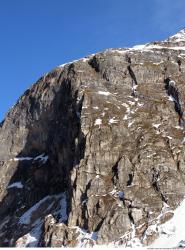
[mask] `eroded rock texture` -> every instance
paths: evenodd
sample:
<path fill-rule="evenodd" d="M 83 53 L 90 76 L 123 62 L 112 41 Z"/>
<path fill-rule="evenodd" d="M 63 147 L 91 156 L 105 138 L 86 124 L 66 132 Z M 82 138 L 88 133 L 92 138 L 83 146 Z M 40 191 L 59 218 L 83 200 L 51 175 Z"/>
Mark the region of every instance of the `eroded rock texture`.
<path fill-rule="evenodd" d="M 173 216 L 173 211 L 183 199 L 185 192 L 184 118 L 185 84 L 185 29 L 163 42 L 156 42 L 128 49 L 110 49 L 103 52 L 57 68 L 43 77 L 22 95 L 16 104 L 9 112 L 0 126 L 0 171 L 1 175 L 0 186 L 0 246 L 44 246 L 49 247 L 72 246 L 92 246 L 96 244 L 110 244 L 127 246 L 148 245 L 158 236 L 157 226 L 169 219 Z"/>

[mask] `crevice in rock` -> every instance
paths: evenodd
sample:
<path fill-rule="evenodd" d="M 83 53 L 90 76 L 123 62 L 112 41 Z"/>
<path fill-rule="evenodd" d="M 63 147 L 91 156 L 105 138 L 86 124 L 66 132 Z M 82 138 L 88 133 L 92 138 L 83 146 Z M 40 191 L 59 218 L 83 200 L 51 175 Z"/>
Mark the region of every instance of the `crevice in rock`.
<path fill-rule="evenodd" d="M 117 162 L 116 162 L 112 168 L 112 173 L 113 177 L 112 175 L 112 181 L 115 186 L 118 180 L 119 180 L 118 169 L 118 165 L 121 159 L 120 157 Z"/>
<path fill-rule="evenodd" d="M 131 208 L 129 208 L 128 213 L 129 219 L 132 224 L 135 224 L 134 219 L 132 215 L 132 211 Z"/>
<path fill-rule="evenodd" d="M 86 186 L 85 191 L 86 192 L 82 193 L 81 198 L 81 202 L 82 202 L 87 199 L 87 191 L 90 189 L 91 185 L 92 179 L 91 179 Z"/>
<path fill-rule="evenodd" d="M 130 64 L 127 68 L 129 72 L 130 76 L 132 79 L 134 84 L 132 85 L 136 84 L 134 85 L 138 85 L 136 77 L 131 67 L 131 66 Z"/>
<path fill-rule="evenodd" d="M 94 232 L 98 232 L 100 229 L 106 217 L 103 217 L 99 223 L 97 225 L 94 231 Z"/>
<path fill-rule="evenodd" d="M 180 171 L 180 160 L 177 160 L 177 171 Z"/>
<path fill-rule="evenodd" d="M 98 74 L 100 72 L 99 65 L 99 63 L 96 57 L 94 56 L 91 60 L 90 59 L 88 63 Z"/>
<path fill-rule="evenodd" d="M 133 174 L 131 172 L 128 176 L 129 178 L 127 182 L 127 186 L 131 186 L 131 185 L 133 181 Z"/>
<path fill-rule="evenodd" d="M 183 126 L 184 125 L 184 121 L 182 108 L 180 102 L 179 96 L 179 92 L 177 87 L 174 81 L 169 77 L 168 77 L 164 79 L 165 87 L 167 95 L 171 98 L 172 98 L 172 99 L 174 103 L 174 107 L 175 111 L 178 115 L 179 119 L 179 126 Z"/>
<path fill-rule="evenodd" d="M 88 224 L 89 226 L 88 219 L 88 215 L 87 202 L 88 198 L 87 193 L 91 186 L 92 179 L 91 179 L 86 186 L 84 194 L 83 192 L 81 196 L 80 200 L 81 198 L 81 202 L 82 206 L 81 204 L 82 214 L 83 223 L 82 228 L 84 228 L 86 230 L 88 230 Z"/>
<path fill-rule="evenodd" d="M 179 72 L 181 72 L 181 60 L 179 58 L 177 61 L 179 68 Z"/>
<path fill-rule="evenodd" d="M 134 96 L 135 98 L 136 94 L 135 91 L 136 93 L 136 88 L 138 84 L 136 77 L 133 70 L 132 71 L 131 65 L 132 61 L 131 63 L 131 59 L 127 54 L 126 57 L 126 61 L 127 61 L 129 65 L 127 67 L 129 74 L 132 80 L 132 96 Z"/>
<path fill-rule="evenodd" d="M 160 172 L 155 169 L 154 167 L 152 170 L 152 185 L 154 189 L 158 194 L 159 192 L 160 198 L 161 196 L 162 201 L 168 204 L 168 200 L 162 192 L 158 183 L 160 175 Z"/>

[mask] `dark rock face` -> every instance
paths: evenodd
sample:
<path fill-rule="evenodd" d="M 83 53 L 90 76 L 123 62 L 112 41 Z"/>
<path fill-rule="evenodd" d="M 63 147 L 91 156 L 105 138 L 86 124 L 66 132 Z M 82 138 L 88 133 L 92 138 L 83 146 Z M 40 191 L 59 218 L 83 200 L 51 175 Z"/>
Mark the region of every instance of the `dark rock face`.
<path fill-rule="evenodd" d="M 76 246 L 92 246 L 96 244 L 110 244 L 128 246 L 132 246 L 141 244 L 148 245 L 158 236 L 152 226 L 163 223 L 174 215 L 169 210 L 176 208 L 184 196 L 185 188 L 184 122 L 185 78 L 185 30 L 162 42 L 157 42 L 129 49 L 110 49 L 103 52 L 57 68 L 43 77 L 21 96 L 16 104 L 9 112 L 0 127 L 0 171 L 1 175 L 0 186 L 0 246 L 43 246 L 47 247 Z"/>

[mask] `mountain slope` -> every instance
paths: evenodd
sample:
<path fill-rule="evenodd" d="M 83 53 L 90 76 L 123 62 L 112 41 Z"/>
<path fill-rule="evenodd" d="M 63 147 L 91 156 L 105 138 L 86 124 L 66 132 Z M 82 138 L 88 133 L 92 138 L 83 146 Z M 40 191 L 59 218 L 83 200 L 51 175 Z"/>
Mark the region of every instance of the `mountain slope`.
<path fill-rule="evenodd" d="M 150 245 L 159 235 L 159 229 L 161 224 L 173 217 L 173 211 L 184 198 L 185 186 L 184 126 L 185 76 L 185 29 L 164 41 L 123 49 L 111 49 L 58 67 L 43 77 L 22 95 L 16 104 L 9 112 L 0 127 L 0 171 L 1 175 L 0 186 L 0 246 L 44 246 L 48 247 L 59 246 L 88 246 L 109 244 L 127 246 L 142 246 Z"/>

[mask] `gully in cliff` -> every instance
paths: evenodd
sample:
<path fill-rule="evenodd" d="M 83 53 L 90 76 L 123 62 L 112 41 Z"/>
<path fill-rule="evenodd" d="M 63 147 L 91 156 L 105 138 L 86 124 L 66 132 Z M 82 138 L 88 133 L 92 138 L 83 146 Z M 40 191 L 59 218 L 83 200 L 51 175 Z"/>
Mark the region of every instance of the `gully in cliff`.
<path fill-rule="evenodd" d="M 165 86 L 166 91 L 169 97 L 172 98 L 173 102 L 174 102 L 174 106 L 175 110 L 177 113 L 179 117 L 179 126 L 184 126 L 184 121 L 182 108 L 180 102 L 179 96 L 179 92 L 177 87 L 175 81 L 172 80 L 170 76 L 168 77 L 164 80 Z"/>

